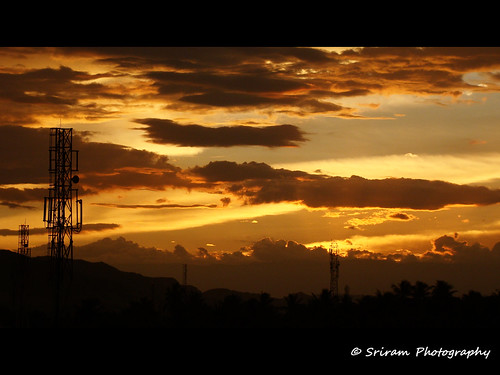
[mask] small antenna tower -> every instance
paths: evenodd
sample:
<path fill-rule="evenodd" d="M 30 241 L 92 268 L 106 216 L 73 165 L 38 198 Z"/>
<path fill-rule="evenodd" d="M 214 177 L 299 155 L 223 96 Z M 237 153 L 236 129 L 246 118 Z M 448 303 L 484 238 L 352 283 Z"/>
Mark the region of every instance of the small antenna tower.
<path fill-rule="evenodd" d="M 25 224 L 20 224 L 19 227 L 18 254 L 25 255 L 23 256 L 31 257 L 31 249 L 29 246 L 29 225 Z"/>
<path fill-rule="evenodd" d="M 18 255 L 22 255 L 18 260 L 17 267 L 15 268 L 16 276 L 14 279 L 13 299 L 15 310 L 16 323 L 19 327 L 23 327 L 27 322 L 27 315 L 25 309 L 25 303 L 28 296 L 27 293 L 28 282 L 30 278 L 29 275 L 29 268 L 28 264 L 31 257 L 31 249 L 29 246 L 29 225 L 27 225 L 25 219 L 25 224 L 19 225 Z"/>
<path fill-rule="evenodd" d="M 338 247 L 336 242 L 332 243 L 328 252 L 330 256 L 330 292 L 333 297 L 338 297 L 338 290 L 339 268 L 339 258 Z"/>
<path fill-rule="evenodd" d="M 72 173 L 78 171 L 78 151 L 72 149 L 72 128 L 50 128 L 49 157 L 49 165 L 50 181 L 49 196 L 44 199 L 44 214 L 43 219 L 48 230 L 48 251 L 54 267 L 53 272 L 57 288 L 56 303 L 58 309 L 59 290 L 66 272 L 72 277 L 73 244 L 73 232 L 80 233 L 82 226 L 82 200 L 78 198 L 78 189 L 73 188 L 73 184 L 79 183 L 79 177 Z"/>

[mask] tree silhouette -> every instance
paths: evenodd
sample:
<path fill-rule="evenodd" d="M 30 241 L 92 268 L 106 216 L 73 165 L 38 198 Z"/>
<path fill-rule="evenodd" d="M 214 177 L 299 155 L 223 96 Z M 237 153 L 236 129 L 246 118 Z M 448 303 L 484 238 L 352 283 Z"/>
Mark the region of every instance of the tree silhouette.
<path fill-rule="evenodd" d="M 233 294 L 226 296 L 222 302 L 216 305 L 214 313 L 215 317 L 214 323 L 216 326 L 227 327 L 243 327 L 247 325 L 246 320 L 244 316 L 244 308 L 242 299 L 236 295 Z"/>
<path fill-rule="evenodd" d="M 306 308 L 305 304 L 301 302 L 301 297 L 297 292 L 292 294 L 288 294 L 285 298 L 284 296 L 284 301 L 286 305 L 284 309 L 284 315 L 283 317 L 284 321 L 284 325 L 289 326 L 293 326 L 302 325 L 305 318 L 305 314 Z"/>
<path fill-rule="evenodd" d="M 431 294 L 433 298 L 444 301 L 449 301 L 452 297 L 453 299 L 453 295 L 457 291 L 453 290 L 453 286 L 446 282 L 447 281 L 438 280 L 432 290 Z"/>
<path fill-rule="evenodd" d="M 159 313 L 155 308 L 153 301 L 149 298 L 144 297 L 136 301 L 132 301 L 127 308 L 122 311 L 122 319 L 125 326 L 136 328 L 148 328 L 157 327 L 162 324 Z"/>
<path fill-rule="evenodd" d="M 273 300 L 269 294 L 264 292 L 260 294 L 258 301 L 254 299 L 248 302 L 253 303 L 255 300 L 254 307 L 254 317 L 255 319 L 253 323 L 262 326 L 267 326 L 275 324 L 275 309 L 272 304 Z"/>
<path fill-rule="evenodd" d="M 333 312 L 336 300 L 332 295 L 328 289 L 322 289 L 320 295 L 312 294 L 312 299 L 309 304 L 310 312 L 313 316 L 309 317 L 311 326 L 315 326 L 317 325 L 324 326 L 331 326 L 333 323 Z"/>
<path fill-rule="evenodd" d="M 300 305 L 301 305 L 299 301 L 300 301 L 300 296 L 296 293 L 290 293 L 292 294 L 288 294 L 284 299 L 286 303 L 287 311 L 293 311 Z"/>
<path fill-rule="evenodd" d="M 457 292 L 449 282 L 438 280 L 433 286 L 417 280 L 413 285 L 407 279 L 390 285 L 389 291 L 354 297 L 349 296 L 347 288 L 343 298 L 334 298 L 328 289 L 322 289 L 320 293 L 308 295 L 290 294 L 283 298 L 273 298 L 266 292 L 250 296 L 236 292 L 218 300 L 205 300 L 205 295 L 195 288 L 175 283 L 166 288 L 162 303 L 155 303 L 149 294 L 136 296 L 123 309 L 110 310 L 105 300 L 98 297 L 87 297 L 74 304 L 64 321 L 64 327 L 131 327 L 202 328 L 206 327 L 225 328 L 267 328 L 276 327 L 299 328 L 333 328 L 337 334 L 351 332 L 363 333 L 372 331 L 378 334 L 386 335 L 392 332 L 403 332 L 408 335 L 419 334 L 429 336 L 453 332 L 464 334 L 468 332 L 497 332 L 500 327 L 500 291 L 487 296 L 472 290 L 460 297 L 454 296 Z M 15 307 L 8 304 L 10 300 L 0 304 L 0 326 L 15 327 Z M 25 312 L 30 315 L 28 321 L 31 327 L 50 326 L 51 320 L 43 312 L 32 309 Z"/>
<path fill-rule="evenodd" d="M 318 295 L 313 294 L 313 302 L 317 305 L 327 309 L 333 306 L 334 300 L 334 299 L 331 293 L 328 289 L 322 289 L 321 293 Z"/>
<path fill-rule="evenodd" d="M 420 302 L 427 298 L 429 295 L 432 288 L 427 284 L 423 282 L 419 281 L 416 281 L 416 282 L 412 289 L 412 295 L 414 299 Z"/>
<path fill-rule="evenodd" d="M 203 299 L 200 291 L 193 289 L 189 289 L 176 283 L 167 290 L 165 296 L 165 302 L 163 310 L 164 316 L 164 323 L 168 326 L 187 326 L 194 327 L 206 325 L 209 318 L 209 314 L 208 307 Z"/>
<path fill-rule="evenodd" d="M 397 297 L 404 299 L 406 299 L 410 297 L 413 293 L 413 288 L 410 282 L 406 280 L 402 280 L 399 284 L 395 285 L 394 283 L 392 286 L 393 291 Z"/>

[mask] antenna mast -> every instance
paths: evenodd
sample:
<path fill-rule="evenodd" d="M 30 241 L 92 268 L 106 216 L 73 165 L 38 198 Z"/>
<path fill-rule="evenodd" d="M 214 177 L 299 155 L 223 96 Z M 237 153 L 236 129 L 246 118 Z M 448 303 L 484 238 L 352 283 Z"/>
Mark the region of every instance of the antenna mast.
<path fill-rule="evenodd" d="M 338 297 L 338 289 L 339 267 L 339 256 L 337 242 L 332 243 L 328 252 L 330 256 L 330 292 L 333 297 Z"/>
<path fill-rule="evenodd" d="M 49 196 L 44 199 L 44 221 L 48 230 L 48 252 L 53 261 L 54 268 L 53 276 L 55 277 L 57 292 L 58 294 L 66 271 L 72 276 L 73 244 L 73 232 L 80 233 L 82 226 L 82 200 L 78 198 L 78 189 L 73 188 L 73 183 L 79 183 L 79 177 L 72 173 L 78 171 L 78 151 L 72 149 L 72 128 L 50 128 L 49 159 L 49 165 L 50 181 Z"/>
<path fill-rule="evenodd" d="M 29 225 L 24 224 L 20 224 L 22 225 L 19 225 L 19 233 L 18 250 L 18 254 L 24 255 L 28 257 L 31 257 L 31 249 L 29 246 Z"/>

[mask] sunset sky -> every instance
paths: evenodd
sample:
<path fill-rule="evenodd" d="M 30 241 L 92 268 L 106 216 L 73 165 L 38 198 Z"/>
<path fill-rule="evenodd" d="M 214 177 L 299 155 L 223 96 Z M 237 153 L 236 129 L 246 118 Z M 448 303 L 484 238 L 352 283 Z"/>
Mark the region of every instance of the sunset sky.
<path fill-rule="evenodd" d="M 267 256 L 296 256 L 290 243 L 311 250 L 320 246 L 327 249 L 334 240 L 343 255 L 375 256 L 457 257 L 460 248 L 493 250 L 500 239 L 500 48 L 295 47 L 177 47 L 167 48 L 129 47 L 63 47 L 54 48 L 0 47 L 0 247 L 16 251 L 18 224 L 30 225 L 32 248 L 48 243 L 43 221 L 43 197 L 48 194 L 48 128 L 55 127 L 73 128 L 73 148 L 80 150 L 79 193 L 83 200 L 84 230 L 73 237 L 77 248 L 106 239 L 131 241 L 141 249 L 155 249 L 174 254 L 184 250 L 194 257 L 222 259 L 224 255 L 256 256 L 265 246 L 286 249 Z"/>

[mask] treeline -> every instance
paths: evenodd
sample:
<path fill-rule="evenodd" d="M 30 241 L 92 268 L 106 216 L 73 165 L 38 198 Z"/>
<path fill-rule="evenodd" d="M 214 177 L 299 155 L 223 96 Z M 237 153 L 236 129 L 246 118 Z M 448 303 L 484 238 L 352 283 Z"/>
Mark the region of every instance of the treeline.
<path fill-rule="evenodd" d="M 355 331 L 378 330 L 383 331 L 434 332 L 445 329 L 460 332 L 493 332 L 500 328 L 500 292 L 485 296 L 473 290 L 459 297 L 448 282 L 438 281 L 432 286 L 419 281 L 413 284 L 404 280 L 391 286 L 390 291 L 354 298 L 346 291 L 338 297 L 333 297 L 327 289 L 313 295 L 291 294 L 282 299 L 275 299 L 265 292 L 252 298 L 244 298 L 237 294 L 230 294 L 214 302 L 208 302 L 200 291 L 175 284 L 164 291 L 164 297 L 156 301 L 146 297 L 133 302 L 120 311 L 108 311 L 99 299 L 87 299 L 61 313 L 56 323 L 54 317 L 39 311 L 22 311 L 3 306 L 0 311 L 0 324 L 4 327 L 48 327 L 55 324 L 61 327 L 97 328 L 101 327 L 180 328 L 332 328 L 341 331 Z"/>

